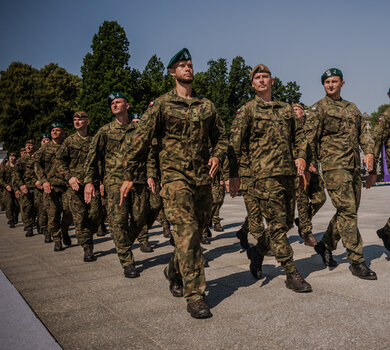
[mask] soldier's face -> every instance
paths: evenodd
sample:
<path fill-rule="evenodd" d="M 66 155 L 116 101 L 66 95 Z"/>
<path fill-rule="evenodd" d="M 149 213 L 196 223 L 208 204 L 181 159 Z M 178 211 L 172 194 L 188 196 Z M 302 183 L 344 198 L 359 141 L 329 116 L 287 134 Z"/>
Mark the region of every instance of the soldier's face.
<path fill-rule="evenodd" d="M 35 146 L 36 145 L 29 143 L 25 145 L 25 148 L 27 153 L 31 153 L 35 151 Z"/>
<path fill-rule="evenodd" d="M 111 102 L 111 110 L 114 115 L 120 114 L 127 111 L 129 108 L 129 103 L 123 98 L 117 98 Z"/>
<path fill-rule="evenodd" d="M 58 141 L 58 140 L 62 140 L 62 139 L 64 135 L 64 130 L 61 128 L 56 127 L 58 128 L 53 128 L 51 131 L 51 135 L 52 139 Z"/>
<path fill-rule="evenodd" d="M 84 117 L 83 118 L 75 117 L 73 119 L 73 124 L 75 129 L 78 130 L 87 128 L 90 122 L 88 118 Z"/>
<path fill-rule="evenodd" d="M 41 145 L 43 145 L 51 141 L 50 140 L 49 138 L 43 138 L 41 141 Z"/>
<path fill-rule="evenodd" d="M 256 93 L 267 93 L 271 91 L 274 80 L 269 73 L 259 72 L 254 75 L 252 81 L 252 87 L 255 89 Z"/>
<path fill-rule="evenodd" d="M 330 77 L 324 80 L 324 87 L 325 91 L 328 96 L 336 96 L 340 95 L 341 91 L 341 89 L 344 85 L 345 82 L 338 76 L 333 76 L 335 77 Z"/>
<path fill-rule="evenodd" d="M 177 80 L 182 83 L 187 84 L 192 83 L 194 78 L 194 74 L 192 62 L 193 61 L 189 60 L 187 61 L 180 61 L 175 63 L 170 70 L 170 74 Z"/>
<path fill-rule="evenodd" d="M 303 112 L 302 108 L 298 107 L 299 106 L 295 106 L 293 107 L 294 111 L 298 117 L 298 118 L 302 118 L 304 114 L 304 110 Z"/>
<path fill-rule="evenodd" d="M 16 156 L 13 155 L 9 157 L 9 161 L 12 163 L 14 163 L 16 160 Z"/>

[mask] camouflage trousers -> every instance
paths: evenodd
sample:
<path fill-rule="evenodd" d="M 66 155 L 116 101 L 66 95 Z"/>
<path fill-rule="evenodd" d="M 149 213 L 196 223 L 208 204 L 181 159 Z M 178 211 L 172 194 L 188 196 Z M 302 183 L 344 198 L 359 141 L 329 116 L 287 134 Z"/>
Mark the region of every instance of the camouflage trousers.
<path fill-rule="evenodd" d="M 326 197 L 324 189 L 324 184 L 322 179 L 320 175 L 311 172 L 311 177 L 310 182 L 306 190 L 301 189 L 299 185 L 300 177 L 296 177 L 296 199 L 299 222 L 299 224 L 301 231 L 304 236 L 312 233 L 312 219 L 314 216 L 320 209 L 326 201 Z"/>
<path fill-rule="evenodd" d="M 18 216 L 19 210 L 19 205 L 18 201 L 15 197 L 15 195 L 13 191 L 9 192 L 9 191 L 5 189 L 3 193 L 4 196 L 3 199 L 5 207 L 6 215 L 7 219 L 15 222 Z"/>
<path fill-rule="evenodd" d="M 270 246 L 274 254 L 276 259 L 282 265 L 287 275 L 297 270 L 293 258 L 293 250 L 288 240 L 287 235 L 288 230 L 292 227 L 294 217 L 295 201 L 295 176 L 276 176 L 255 181 L 253 196 L 259 200 L 261 212 L 267 223 L 267 232 L 269 236 Z"/>
<path fill-rule="evenodd" d="M 37 197 L 34 188 L 29 188 L 27 194 L 21 192 L 21 194 L 19 198 L 19 202 L 22 209 L 22 221 L 24 225 L 25 230 L 32 230 L 35 220 L 37 212 L 37 207 L 40 203 L 37 203 Z"/>
<path fill-rule="evenodd" d="M 250 232 L 255 239 L 258 240 L 265 236 L 265 232 L 266 232 L 263 221 L 263 216 L 261 212 L 260 203 L 259 199 L 253 196 L 253 188 L 241 190 L 246 208 L 247 214 L 245 221 L 243 225 L 244 231 L 247 227 L 248 232 Z"/>
<path fill-rule="evenodd" d="M 214 225 L 220 223 L 220 219 L 219 215 L 220 209 L 221 208 L 223 204 L 226 191 L 225 190 L 225 186 L 221 185 L 220 185 L 219 181 L 215 180 L 212 186 L 212 198 L 213 200 L 211 210 L 211 215 L 212 221 Z"/>
<path fill-rule="evenodd" d="M 100 220 L 100 211 L 99 209 L 100 195 L 98 191 L 96 191 L 94 196 L 89 204 L 86 204 L 84 200 L 84 187 L 80 185 L 79 191 L 75 191 L 69 186 L 67 190 L 67 195 L 69 199 L 70 207 L 75 227 L 75 231 L 76 237 L 80 246 L 85 247 L 93 244 L 93 234 L 97 231 Z"/>
<path fill-rule="evenodd" d="M 172 233 L 175 244 L 173 255 L 168 266 L 168 276 L 171 278 L 182 278 L 183 282 L 183 292 L 185 299 L 193 301 L 203 299 L 205 291 L 206 285 L 204 269 L 204 261 L 200 245 L 203 229 L 209 221 L 210 210 L 212 201 L 211 189 L 209 185 L 201 186 L 197 186 L 191 185 L 184 181 L 175 181 L 163 185 L 163 187 L 160 193 L 163 200 L 165 213 L 168 220 L 175 227 Z"/>
<path fill-rule="evenodd" d="M 333 204 L 336 209 L 336 213 L 331 220 L 323 237 L 322 241 L 328 249 L 332 251 L 336 249 L 338 241 L 341 239 L 344 246 L 347 252 L 347 257 L 351 262 L 356 264 L 364 262 L 363 251 L 363 242 L 357 226 L 357 214 L 360 203 L 361 195 L 361 186 L 360 169 L 351 170 L 343 169 L 324 171 L 324 179 L 327 190 Z"/>
<path fill-rule="evenodd" d="M 46 209 L 48 220 L 48 233 L 53 237 L 53 241 L 56 242 L 61 241 L 62 237 L 62 233 L 67 231 L 72 222 L 72 217 L 71 213 L 69 209 L 69 199 L 66 193 L 66 187 L 62 186 L 52 186 L 51 194 L 44 192 L 44 202 Z"/>
<path fill-rule="evenodd" d="M 110 229 L 110 233 L 113 239 L 120 262 L 123 268 L 134 263 L 134 258 L 131 249 L 134 242 L 140 233 L 145 223 L 146 203 L 146 186 L 142 184 L 135 184 L 133 188 L 123 202 L 122 206 L 119 205 L 120 201 L 120 190 L 121 184 L 106 184 L 105 188 L 107 195 L 107 210 Z M 130 224 L 129 221 L 129 215 L 130 217 Z"/>
<path fill-rule="evenodd" d="M 46 234 L 48 231 L 48 221 L 47 212 L 45 207 L 44 202 L 43 190 L 41 190 L 37 188 L 34 189 L 34 194 L 35 198 L 34 199 L 35 203 L 36 213 L 38 220 L 39 227 L 42 234 Z"/>
<path fill-rule="evenodd" d="M 104 225 L 106 221 L 107 217 L 107 196 L 105 192 L 103 196 L 100 195 L 99 198 L 100 217 L 100 221 L 99 223 L 100 225 Z"/>

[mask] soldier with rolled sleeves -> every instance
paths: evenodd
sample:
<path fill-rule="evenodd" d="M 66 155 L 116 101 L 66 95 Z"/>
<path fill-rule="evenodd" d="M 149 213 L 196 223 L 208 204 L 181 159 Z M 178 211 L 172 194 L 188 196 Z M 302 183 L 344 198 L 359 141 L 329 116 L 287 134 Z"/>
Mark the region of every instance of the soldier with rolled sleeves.
<path fill-rule="evenodd" d="M 120 189 L 123 179 L 124 170 L 122 164 L 124 150 L 122 144 L 127 131 L 130 130 L 129 135 L 135 130 L 135 126 L 130 123 L 128 112 L 130 106 L 127 98 L 123 93 L 117 92 L 112 92 L 107 98 L 109 106 L 115 118 L 113 121 L 100 128 L 94 137 L 90 146 L 84 169 L 84 180 L 85 186 L 84 195 L 86 203 L 90 203 L 95 193 L 95 188 L 93 184 L 93 180 L 96 176 L 97 166 L 99 162 L 103 165 L 102 173 L 104 174 L 103 182 L 105 191 L 107 195 L 107 208 L 111 235 L 112 235 L 120 263 L 124 269 L 124 276 L 128 278 L 134 278 L 139 277 L 139 273 L 136 268 L 133 254 L 131 250 L 134 242 L 143 227 L 145 220 L 146 201 L 144 196 L 146 180 L 146 154 L 140 167 L 137 174 L 137 185 L 128 201 L 120 205 Z M 130 225 L 129 224 L 129 215 L 131 216 Z"/>
<path fill-rule="evenodd" d="M 0 176 L 0 183 L 5 189 L 4 193 L 5 197 L 4 200 L 6 212 L 6 216 L 8 220 L 9 227 L 14 228 L 17 221 L 18 213 L 18 204 L 16 196 L 18 196 L 18 190 L 14 184 L 14 174 L 16 160 L 17 158 L 16 153 L 10 153 L 8 159 L 9 159 L 5 166 L 1 169 Z"/>
<path fill-rule="evenodd" d="M 390 173 L 390 106 L 383 114 L 381 123 L 380 123 L 378 132 L 375 138 L 374 159 L 374 168 L 368 177 L 366 181 L 366 188 L 368 189 L 372 187 L 375 183 L 377 179 L 376 170 L 376 166 L 383 147 L 385 147 L 386 159 L 388 170 Z M 383 242 L 386 249 L 390 251 L 390 217 L 384 226 L 377 231 L 378 237 L 382 239 Z M 390 90 L 389 88 L 388 93 L 390 99 Z"/>
<path fill-rule="evenodd" d="M 312 232 L 313 227 L 312 223 L 312 219 L 324 204 L 326 202 L 326 198 L 323 181 L 318 171 L 318 165 L 313 159 L 308 168 L 310 172 L 310 181 L 305 191 L 299 185 L 299 175 L 296 180 L 296 199 L 298 215 L 298 218 L 295 219 L 295 223 L 298 228 L 298 233 L 304 240 L 305 245 L 313 247 L 318 243 Z M 307 117 L 303 108 L 301 105 L 296 103 L 292 105 L 295 113 L 297 123 L 299 123 L 301 128 L 304 128 Z"/>
<path fill-rule="evenodd" d="M 26 233 L 26 237 L 30 237 L 33 236 L 33 226 L 37 216 L 39 202 L 37 195 L 38 190 L 36 186 L 37 177 L 34 168 L 35 161 L 34 156 L 36 149 L 35 141 L 30 139 L 26 141 L 25 146 L 26 153 L 24 157 L 19 158 L 15 165 L 14 178 L 15 185 L 20 191 L 19 201 L 22 209 L 22 219 Z M 40 223 L 38 219 L 38 233 L 41 230 L 46 230 L 45 224 L 44 220 Z"/>
<path fill-rule="evenodd" d="M 39 182 L 43 188 L 44 192 L 43 196 L 48 218 L 48 231 L 45 237 L 45 243 L 50 243 L 52 237 L 54 241 L 54 251 L 60 251 L 63 249 L 62 240 L 66 246 L 71 246 L 71 240 L 68 234 L 68 228 L 72 221 L 72 217 L 69 208 L 69 201 L 66 194 L 67 184 L 65 180 L 58 170 L 58 161 L 56 154 L 64 139 L 64 129 L 62 124 L 58 122 L 53 122 L 50 127 L 51 141 L 43 145 L 34 155 L 35 162 L 34 167 Z"/>
<path fill-rule="evenodd" d="M 69 198 L 72 215 L 75 226 L 75 231 L 78 243 L 84 249 L 84 262 L 91 262 L 96 260 L 93 251 L 93 233 L 97 231 L 100 219 L 99 200 L 99 196 L 95 195 L 91 200 L 90 204 L 87 205 L 84 201 L 84 166 L 89 149 L 92 140 L 92 136 L 88 134 L 89 117 L 84 111 L 74 112 L 73 118 L 73 122 L 76 132 L 65 139 L 56 153 L 59 165 L 58 170 L 61 175 L 68 182 L 67 193 Z M 97 176 L 94 182 L 95 187 L 99 185 L 99 177 Z"/>
<path fill-rule="evenodd" d="M 162 189 L 160 194 L 163 199 L 165 214 L 174 227 L 173 235 L 175 246 L 173 255 L 169 264 L 164 271 L 165 277 L 169 280 L 171 293 L 177 297 L 184 296 L 187 301 L 187 311 L 195 318 L 204 318 L 212 316 L 209 308 L 204 301 L 206 283 L 204 271 L 204 262 L 200 245 L 203 229 L 208 224 L 212 201 L 211 192 L 211 183 L 226 152 L 227 141 L 222 123 L 213 104 L 208 100 L 198 95 L 192 90 L 193 68 L 190 53 L 185 47 L 171 59 L 168 65 L 169 72 L 175 79 L 176 87 L 149 104 L 149 107 L 143 116 L 125 156 L 125 175 L 120 197 L 124 199 L 133 186 L 134 173 L 145 152 L 149 149 L 152 139 L 156 138 L 161 146 L 159 157 L 162 181 Z M 209 142 L 212 147 L 212 153 L 209 152 Z"/>
<path fill-rule="evenodd" d="M 363 254 L 363 242 L 357 226 L 357 214 L 361 197 L 360 158 L 359 145 L 365 154 L 364 161 L 369 172 L 373 169 L 373 162 L 374 142 L 367 128 L 366 122 L 355 104 L 341 98 L 341 89 L 344 85 L 343 74 L 338 68 L 332 68 L 325 71 L 321 77 L 321 81 L 324 87 L 326 96 L 314 104 L 308 117 L 306 133 L 313 157 L 320 161 L 323 172 L 323 176 L 326 188 L 336 211 L 322 239 L 315 247 L 315 251 L 320 254 L 325 265 L 331 267 L 336 267 L 337 263 L 332 256 L 332 251 L 335 250 L 340 238 L 347 252 L 347 257 L 352 264 L 351 268 L 352 274 L 360 278 L 372 280 L 377 279 L 376 274 L 366 266 Z"/>
<path fill-rule="evenodd" d="M 272 85 L 274 80 L 268 67 L 263 64 L 258 64 L 252 71 L 250 77 L 257 96 L 244 105 L 241 109 L 237 124 L 232 133 L 229 144 L 229 153 L 231 177 L 230 186 L 230 192 L 233 197 L 237 194 L 240 183 L 238 174 L 243 145 L 247 144 L 249 149 L 251 170 L 255 177 L 253 192 L 260 204 L 261 212 L 267 223 L 267 231 L 269 235 L 271 248 L 277 261 L 281 264 L 287 274 L 286 287 L 296 292 L 311 292 L 312 288 L 302 277 L 297 270 L 293 257 L 293 251 L 289 243 L 286 233 L 292 227 L 295 207 L 295 178 L 298 170 L 299 175 L 303 176 L 306 165 L 306 142 L 303 131 L 295 122 L 294 113 L 292 107 L 286 103 L 272 100 Z M 261 264 L 266 252 L 266 247 L 257 245 Z M 252 263 L 256 264 L 258 260 L 252 259 Z"/>

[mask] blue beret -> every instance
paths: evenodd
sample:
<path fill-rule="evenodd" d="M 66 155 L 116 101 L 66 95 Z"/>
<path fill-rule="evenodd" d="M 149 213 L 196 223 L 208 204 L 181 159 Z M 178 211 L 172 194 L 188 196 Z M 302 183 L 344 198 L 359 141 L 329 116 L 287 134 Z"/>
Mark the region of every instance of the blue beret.
<path fill-rule="evenodd" d="M 328 78 L 334 76 L 339 76 L 343 81 L 343 74 L 340 69 L 334 68 L 330 68 L 323 73 L 321 77 L 321 81 L 322 85 L 324 85 L 324 81 Z"/>
<path fill-rule="evenodd" d="M 187 48 L 183 48 L 172 57 L 168 64 L 167 69 L 170 69 L 173 64 L 179 61 L 184 61 L 191 60 L 191 55 L 188 49 Z"/>
<path fill-rule="evenodd" d="M 107 100 L 110 107 L 112 102 L 112 101 L 118 98 L 124 98 L 127 102 L 128 100 L 127 96 L 120 92 L 112 92 L 108 95 Z"/>

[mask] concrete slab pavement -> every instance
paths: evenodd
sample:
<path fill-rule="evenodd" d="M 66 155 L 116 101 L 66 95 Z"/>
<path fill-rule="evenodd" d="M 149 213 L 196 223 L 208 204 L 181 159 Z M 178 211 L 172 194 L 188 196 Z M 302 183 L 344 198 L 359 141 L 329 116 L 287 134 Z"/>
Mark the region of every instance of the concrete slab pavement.
<path fill-rule="evenodd" d="M 110 237 L 97 238 L 95 248 L 99 259 L 93 263 L 83 263 L 82 249 L 75 244 L 61 252 L 53 252 L 53 244 L 44 244 L 42 235 L 26 238 L 20 223 L 15 230 L 7 228 L 5 214 L 0 214 L 0 267 L 54 337 L 64 349 L 307 349 L 331 349 L 336 348 L 359 349 L 389 349 L 390 343 L 387 332 L 390 321 L 390 254 L 375 233 L 386 221 L 389 216 L 390 186 L 363 190 L 359 219 L 359 226 L 365 245 L 364 251 L 367 261 L 378 276 L 378 281 L 364 281 L 352 276 L 341 241 L 334 255 L 340 265 L 331 271 L 324 267 L 320 258 L 312 248 L 303 245 L 294 227 L 288 234 L 295 253 L 295 260 L 302 275 L 312 284 L 314 292 L 309 294 L 297 294 L 285 288 L 283 271 L 273 257 L 266 257 L 264 263 L 264 279 L 256 282 L 250 274 L 246 254 L 240 247 L 235 235 L 245 217 L 245 208 L 241 197 L 234 199 L 227 197 L 221 212 L 225 232 L 214 233 L 211 245 L 204 245 L 204 253 L 211 266 L 206 269 L 207 285 L 207 299 L 214 315 L 210 320 L 196 320 L 189 317 L 184 300 L 172 297 L 162 273 L 173 249 L 163 236 L 161 227 L 157 225 L 151 230 L 150 240 L 156 252 L 148 254 L 140 252 L 138 243 L 133 248 L 142 277 L 135 279 L 125 279 Z M 321 237 L 335 211 L 329 199 L 314 219 L 314 231 L 317 237 Z"/>

